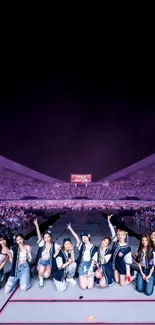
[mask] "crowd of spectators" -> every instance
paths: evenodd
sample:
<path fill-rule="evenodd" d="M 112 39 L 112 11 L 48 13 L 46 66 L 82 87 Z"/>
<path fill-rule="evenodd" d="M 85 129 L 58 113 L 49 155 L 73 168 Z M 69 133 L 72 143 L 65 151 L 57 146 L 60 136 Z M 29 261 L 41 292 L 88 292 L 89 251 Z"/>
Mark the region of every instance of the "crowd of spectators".
<path fill-rule="evenodd" d="M 138 227 L 143 229 L 144 231 L 149 233 L 155 230 L 155 206 L 153 209 L 153 207 L 151 208 L 142 208 L 135 212 L 134 216 L 133 217 L 133 224 Z"/>
<path fill-rule="evenodd" d="M 137 197 L 141 200 L 155 200 L 155 183 L 154 179 L 139 179 L 121 180 L 109 182 L 109 184 L 105 186 L 105 184 L 101 182 L 95 183 L 91 183 L 86 186 L 84 185 L 77 185 L 70 183 L 59 183 L 53 184 L 41 182 L 33 179 L 15 179 L 3 178 L 0 183 L 0 199 L 5 200 L 10 200 L 21 199 L 25 197 L 34 197 L 42 199 L 57 200 L 68 200 L 72 199 L 76 197 L 81 198 L 86 197 L 84 198 L 99 200 L 118 200 L 127 197 Z"/>
<path fill-rule="evenodd" d="M 42 200 L 39 199 L 35 200 L 20 200 L 5 201 L 1 202 L 1 208 L 4 209 L 9 209 L 21 210 L 22 209 L 26 211 L 26 210 L 30 209 L 35 210 L 33 209 L 52 210 L 56 210 L 58 211 L 67 209 L 78 210 L 84 209 L 85 210 L 90 210 L 94 209 L 99 210 L 118 210 L 122 209 L 127 210 L 135 210 L 140 211 L 141 209 L 146 210 L 155 209 L 155 206 L 154 201 L 150 201 L 118 200 L 89 200 L 81 199 L 75 200 L 77 199 L 67 200 Z"/>
<path fill-rule="evenodd" d="M 25 212 L 27 211 L 25 207 L 20 205 L 12 205 L 5 203 L 7 204 L 1 204 L 0 209 L 0 233 L 5 235 L 14 234 L 15 231 L 19 231 L 17 232 L 23 231 L 24 228 L 32 225 L 34 216 L 33 212 Z"/>
<path fill-rule="evenodd" d="M 58 211 L 60 212 L 69 209 L 73 211 L 88 210 L 109 211 L 119 210 L 120 211 L 126 210 L 131 211 L 131 215 L 133 215 L 133 222 L 135 226 L 142 227 L 147 230 L 152 231 L 155 227 L 155 208 L 154 201 L 115 200 L 88 200 L 84 199 L 80 200 L 42 200 L 36 199 L 38 200 L 25 200 L 5 201 L 1 202 L 0 209 L 0 232 L 8 232 L 15 233 L 15 231 L 22 231 L 27 227 L 33 225 L 34 215 L 35 210 L 40 210 L 42 211 L 40 215 L 43 215 L 44 211 Z"/>
<path fill-rule="evenodd" d="M 155 181 L 154 177 L 145 177 L 145 176 L 137 178 L 126 178 L 105 182 L 92 183 L 85 185 L 79 185 L 71 183 L 67 183 L 57 182 L 49 183 L 19 174 L 12 171 L 3 170 L 3 173 L 0 173 L 0 198 L 1 202 L 0 211 L 0 228 L 2 229 L 7 228 L 14 232 L 16 230 L 21 230 L 25 227 L 31 225 L 33 221 L 32 214 L 25 212 L 30 208 L 48 210 L 50 209 L 59 210 L 63 209 L 82 210 L 80 209 L 89 210 L 96 209 L 100 210 L 111 209 L 128 209 L 137 210 L 133 220 L 135 225 L 148 229 L 154 229 L 155 225 L 154 203 L 155 199 Z M 32 198 L 36 200 L 31 200 Z"/>

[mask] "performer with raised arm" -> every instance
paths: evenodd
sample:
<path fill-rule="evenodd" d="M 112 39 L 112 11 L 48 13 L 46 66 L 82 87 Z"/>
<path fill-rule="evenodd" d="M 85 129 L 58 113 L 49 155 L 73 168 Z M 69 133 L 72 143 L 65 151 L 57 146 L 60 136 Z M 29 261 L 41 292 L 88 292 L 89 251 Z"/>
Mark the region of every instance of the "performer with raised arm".
<path fill-rule="evenodd" d="M 109 237 L 104 237 L 99 248 L 98 249 L 98 256 L 97 267 L 95 273 L 96 280 L 96 284 L 103 288 L 108 286 L 112 285 L 112 284 L 114 280 L 114 273 L 112 265 L 112 254 L 111 249 L 109 249 L 110 243 L 111 245 L 112 239 Z M 108 222 L 110 226 L 110 220 L 112 216 L 113 215 L 109 215 L 108 218 Z M 112 228 L 112 230 L 112 237 L 115 237 L 115 230 L 114 233 Z"/>
<path fill-rule="evenodd" d="M 10 251 L 9 259 L 12 261 L 12 267 L 10 273 L 10 275 L 6 284 L 4 290 L 5 293 L 9 293 L 15 288 L 18 283 L 19 282 L 21 290 L 25 291 L 30 288 L 30 267 L 29 263 L 31 262 L 32 258 L 32 257 L 31 253 L 32 249 L 30 245 L 26 245 L 24 241 L 24 237 L 23 234 L 17 234 L 15 238 L 16 243 L 15 245 Z"/>
<path fill-rule="evenodd" d="M 53 264 L 55 262 L 55 258 L 54 260 L 53 255 L 57 252 L 55 251 L 59 251 L 59 245 L 56 243 L 52 241 L 51 232 L 49 231 L 44 232 L 43 237 L 43 239 L 41 235 L 37 219 L 35 219 L 34 222 L 36 229 L 38 238 L 38 242 L 37 243 L 39 247 L 36 259 L 36 265 L 38 273 L 39 287 L 42 288 L 43 288 L 44 282 L 44 278 L 48 279 L 51 275 Z"/>
<path fill-rule="evenodd" d="M 62 292 L 66 290 L 67 288 L 67 283 L 76 284 L 76 282 L 74 279 L 74 277 L 76 269 L 76 265 L 74 253 L 74 248 L 73 246 L 70 238 L 64 238 L 63 243 L 63 245 L 60 249 L 59 254 L 57 251 L 54 256 L 56 258 L 56 262 L 54 267 L 53 268 L 52 274 L 54 282 L 58 291 Z"/>
<path fill-rule="evenodd" d="M 154 268 L 155 263 L 154 256 L 151 245 L 150 241 L 149 236 L 145 235 L 142 235 L 140 241 L 139 247 L 137 252 L 136 255 L 136 260 L 138 264 L 139 270 L 137 278 L 137 282 L 136 289 L 138 292 L 143 292 L 147 295 L 149 296 L 150 295 L 153 293 L 154 285 L 154 280 L 153 276 Z"/>
<path fill-rule="evenodd" d="M 134 277 L 131 277 L 130 272 L 130 266 L 132 263 L 132 259 L 131 248 L 127 242 L 127 238 L 128 234 L 127 232 L 123 230 L 119 230 L 116 235 L 114 228 L 110 221 L 109 222 L 109 226 L 111 231 L 113 244 L 112 251 L 112 264 L 114 272 L 115 280 L 118 283 L 122 286 L 124 286 L 128 284 L 132 281 L 133 281 Z"/>
<path fill-rule="evenodd" d="M 68 224 L 67 227 L 70 231 L 76 240 L 78 249 L 79 249 L 79 255 L 77 261 L 77 271 L 79 275 L 79 282 L 81 289 L 85 290 L 86 289 L 92 289 L 94 285 L 94 265 L 96 264 L 97 260 L 97 254 L 98 248 L 90 242 L 90 235 L 85 232 L 81 233 L 80 239 L 79 237 L 72 228 L 71 224 Z"/>

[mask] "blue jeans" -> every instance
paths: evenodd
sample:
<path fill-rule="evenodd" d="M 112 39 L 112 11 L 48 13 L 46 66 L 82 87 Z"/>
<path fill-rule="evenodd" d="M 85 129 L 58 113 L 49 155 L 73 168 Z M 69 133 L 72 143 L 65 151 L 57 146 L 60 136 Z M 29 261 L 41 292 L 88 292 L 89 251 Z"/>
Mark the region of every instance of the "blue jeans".
<path fill-rule="evenodd" d="M 137 279 L 136 290 L 139 292 L 143 292 L 148 296 L 152 295 L 154 288 L 154 279 L 152 275 L 149 279 L 149 280 L 148 284 L 142 277 L 141 273 L 139 271 L 138 274 Z M 148 272 L 145 272 L 143 269 L 143 273 L 147 275 L 149 274 L 149 270 Z"/>
<path fill-rule="evenodd" d="M 18 266 L 17 276 L 9 276 L 8 280 L 6 284 L 6 287 L 8 287 L 10 292 L 16 287 L 19 282 L 20 286 L 20 287 L 24 286 L 25 291 L 30 288 L 30 268 L 28 263 L 26 262 Z"/>
<path fill-rule="evenodd" d="M 154 283 L 154 287 L 155 285 L 155 270 L 153 273 Z"/>

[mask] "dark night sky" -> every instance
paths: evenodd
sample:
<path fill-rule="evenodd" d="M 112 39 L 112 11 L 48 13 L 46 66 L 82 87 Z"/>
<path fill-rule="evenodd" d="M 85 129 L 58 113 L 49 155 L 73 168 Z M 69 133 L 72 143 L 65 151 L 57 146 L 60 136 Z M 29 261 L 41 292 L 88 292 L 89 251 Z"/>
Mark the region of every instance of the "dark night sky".
<path fill-rule="evenodd" d="M 97 53 L 88 60 L 87 56 L 74 59 L 59 58 L 39 60 L 31 59 L 31 55 L 27 60 L 5 62 L 1 72 L 0 105 L 1 109 L 0 130 L 0 154 L 31 168 L 56 178 L 69 181 L 71 173 L 92 173 L 94 182 L 127 166 L 155 152 L 155 94 L 154 71 L 150 63 L 132 62 L 115 57 L 115 60 L 108 56 L 99 58 Z"/>

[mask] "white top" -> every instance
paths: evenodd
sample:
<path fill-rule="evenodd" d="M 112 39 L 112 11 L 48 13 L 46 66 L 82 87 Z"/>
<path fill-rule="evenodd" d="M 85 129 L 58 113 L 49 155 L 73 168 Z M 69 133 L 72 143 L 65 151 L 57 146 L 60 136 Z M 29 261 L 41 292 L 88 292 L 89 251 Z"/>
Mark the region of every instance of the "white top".
<path fill-rule="evenodd" d="M 42 258 L 50 259 L 50 247 L 49 249 L 45 248 L 45 249 L 42 253 Z"/>
<path fill-rule="evenodd" d="M 27 260 L 27 251 L 25 250 L 26 251 L 21 251 L 19 254 L 19 261 L 23 260 Z"/>
<path fill-rule="evenodd" d="M 127 262 L 126 267 L 126 274 L 129 275 L 130 275 L 130 264 L 132 264 L 132 255 L 130 251 L 128 254 L 126 254 L 124 258 L 125 262 L 126 264 Z"/>
<path fill-rule="evenodd" d="M 90 251 L 93 246 L 93 244 L 85 244 L 86 248 L 83 255 L 83 261 L 87 262 L 91 261 L 91 258 Z M 97 259 L 98 253 L 96 252 L 93 257 L 92 259 L 96 262 L 97 262 Z M 80 245 L 77 245 L 78 249 L 80 250 L 83 243 L 81 241 Z"/>
<path fill-rule="evenodd" d="M 144 264 L 145 266 L 146 262 L 146 252 L 143 252 L 142 261 L 141 259 L 141 264 Z M 153 252 L 153 265 L 155 265 L 155 252 Z"/>
<path fill-rule="evenodd" d="M 22 251 L 20 251 L 19 256 L 19 261 L 25 260 L 29 262 L 33 261 L 32 260 L 32 256 L 31 253 L 26 250 Z M 12 249 L 10 250 L 12 257 L 12 259 L 14 254 Z"/>
<path fill-rule="evenodd" d="M 145 266 L 146 262 L 146 252 L 143 252 L 142 257 L 141 264 L 144 264 Z"/>
<path fill-rule="evenodd" d="M 50 258 L 50 248 L 45 248 L 43 252 L 42 253 L 42 258 Z M 39 247 L 43 247 L 45 244 L 44 240 L 42 239 L 37 242 L 37 243 Z M 55 250 L 58 250 L 60 247 L 56 242 L 55 245 Z"/>
<path fill-rule="evenodd" d="M 111 254 L 104 255 L 102 252 L 102 251 L 100 248 L 101 259 L 104 259 L 105 260 L 105 264 L 108 263 L 109 259 L 110 261 L 111 255 Z"/>

